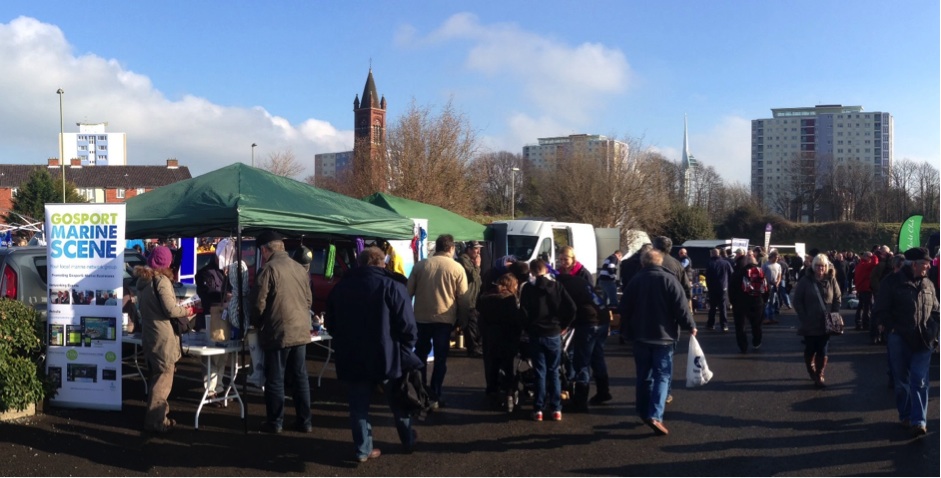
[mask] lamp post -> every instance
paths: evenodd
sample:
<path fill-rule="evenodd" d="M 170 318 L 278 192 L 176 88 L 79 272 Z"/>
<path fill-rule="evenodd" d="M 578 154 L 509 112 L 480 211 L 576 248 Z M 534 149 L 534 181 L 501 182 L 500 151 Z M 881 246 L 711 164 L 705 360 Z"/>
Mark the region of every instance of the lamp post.
<path fill-rule="evenodd" d="M 253 168 L 254 166 L 254 152 L 257 145 L 256 143 L 252 143 L 251 146 L 251 164 Z"/>
<path fill-rule="evenodd" d="M 65 92 L 60 88 L 56 91 L 59 97 L 60 115 L 60 125 L 59 148 L 59 157 L 61 169 L 62 183 L 62 203 L 66 203 L 66 184 L 65 175 L 64 152 L 64 128 L 63 109 L 62 96 Z"/>
<path fill-rule="evenodd" d="M 520 169 L 514 166 L 511 170 L 511 219 L 515 219 L 515 178 L 516 172 L 520 171 Z"/>

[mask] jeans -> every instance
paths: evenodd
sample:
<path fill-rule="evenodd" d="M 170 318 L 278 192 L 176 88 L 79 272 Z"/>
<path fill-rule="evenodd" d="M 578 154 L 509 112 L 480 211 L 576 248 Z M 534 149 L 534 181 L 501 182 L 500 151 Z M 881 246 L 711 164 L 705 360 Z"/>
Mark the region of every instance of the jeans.
<path fill-rule="evenodd" d="M 604 353 L 604 345 L 607 338 L 609 329 L 608 325 L 585 325 L 575 325 L 572 346 L 574 353 L 575 383 L 589 384 L 592 372 L 597 376 L 608 376 Z"/>
<path fill-rule="evenodd" d="M 715 325 L 716 313 L 717 309 L 719 313 L 720 325 L 724 327 L 728 325 L 728 312 L 729 300 L 727 290 L 716 290 L 710 289 L 709 294 L 709 307 L 707 324 L 707 328 L 711 328 Z"/>
<path fill-rule="evenodd" d="M 762 323 L 761 310 L 757 305 L 750 307 L 743 305 L 733 306 L 733 314 L 737 344 L 743 353 L 747 351 L 747 337 L 745 331 L 746 319 L 750 325 L 752 334 L 752 343 L 753 347 L 761 344 L 762 340 Z"/>
<path fill-rule="evenodd" d="M 599 287 L 603 290 L 606 296 L 606 306 L 610 308 L 616 308 L 618 300 L 617 291 L 617 281 L 612 279 L 610 280 L 598 280 L 597 283 Z"/>
<path fill-rule="evenodd" d="M 635 341 L 633 348 L 637 380 L 635 401 L 637 414 L 644 420 L 652 420 L 663 421 L 663 417 L 666 399 L 669 393 L 672 377 L 674 344 L 661 345 Z"/>
<path fill-rule="evenodd" d="M 286 374 L 291 374 L 293 381 L 293 399 L 296 416 L 296 426 L 305 427 L 311 425 L 311 407 L 310 388 L 306 365 L 306 344 L 281 349 L 265 350 L 265 364 L 266 380 L 264 393 L 266 406 L 267 422 L 280 429 L 283 425 L 285 394 L 285 380 Z"/>
<path fill-rule="evenodd" d="M 547 399 L 549 412 L 561 411 L 561 387 L 559 367 L 562 349 L 560 336 L 544 337 L 530 336 L 531 358 L 535 375 L 535 384 L 536 392 L 534 404 L 534 411 L 543 411 L 546 407 Z"/>
<path fill-rule="evenodd" d="M 353 381 L 348 384 L 348 396 L 350 411 L 350 422 L 355 450 L 356 458 L 363 458 L 368 456 L 373 450 L 372 428 L 369 419 L 369 412 L 371 396 L 376 384 L 372 381 Z M 411 426 L 411 417 L 407 412 L 396 407 L 394 399 L 394 394 L 398 387 L 400 379 L 390 380 L 384 384 L 385 396 L 391 410 L 400 442 L 408 449 L 415 444 Z"/>
<path fill-rule="evenodd" d="M 894 379 L 895 398 L 900 420 L 909 420 L 912 426 L 925 426 L 928 402 L 929 370 L 932 353 L 930 349 L 918 350 L 913 350 L 902 337 L 895 333 L 890 333 L 888 337 L 889 358 Z"/>
<path fill-rule="evenodd" d="M 770 284 L 769 289 L 768 301 L 765 305 L 765 314 L 766 318 L 770 320 L 774 320 L 774 317 L 780 313 L 779 310 L 778 291 L 779 287 Z"/>
<path fill-rule="evenodd" d="M 434 400 L 440 400 L 442 396 L 442 390 L 444 378 L 447 371 L 447 361 L 452 328 L 452 324 L 432 323 L 418 323 L 417 328 L 417 339 L 415 353 L 423 364 L 422 373 L 423 382 L 428 383 L 427 374 L 427 358 L 433 346 L 434 354 L 434 368 L 429 387 Z"/>
<path fill-rule="evenodd" d="M 782 283 L 778 288 L 778 299 L 780 304 L 789 308 L 791 307 L 791 302 L 790 297 L 787 291 L 786 285 L 782 281 Z"/>
<path fill-rule="evenodd" d="M 858 292 L 858 298 L 859 302 L 857 308 L 855 316 L 855 325 L 858 327 L 868 328 L 870 331 L 870 338 L 875 338 L 878 334 L 877 326 L 872 325 L 870 329 L 872 307 L 873 303 L 873 294 L 870 290 L 863 292 Z"/>

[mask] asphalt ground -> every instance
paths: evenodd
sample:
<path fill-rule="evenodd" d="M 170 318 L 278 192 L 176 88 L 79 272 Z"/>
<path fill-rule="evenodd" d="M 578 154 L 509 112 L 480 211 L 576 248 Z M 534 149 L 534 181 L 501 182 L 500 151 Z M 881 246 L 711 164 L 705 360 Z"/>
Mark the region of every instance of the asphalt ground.
<path fill-rule="evenodd" d="M 621 345 L 615 335 L 606 343 L 614 400 L 585 414 L 566 413 L 562 422 L 532 422 L 526 407 L 511 415 L 490 409 L 483 393 L 482 361 L 452 349 L 445 389 L 448 406 L 415 423 L 420 441 L 411 455 L 400 449 L 388 410 L 378 394 L 373 399 L 373 434 L 383 456 L 363 464 L 354 463 L 344 387 L 328 369 L 320 389 L 315 384 L 322 357 L 311 355 L 308 365 L 312 378 L 314 432 L 308 435 L 286 430 L 278 436 L 258 432 L 265 411 L 261 393 L 247 393 L 248 430 L 246 434 L 236 406 L 202 411 L 199 431 L 191 428 L 201 385 L 177 379 L 171 397 L 171 415 L 179 424 L 171 434 L 157 436 L 141 432 L 144 391 L 139 378 L 124 379 L 123 411 L 113 412 L 62 409 L 46 406 L 40 415 L 0 425 L 0 476 L 232 476 L 291 475 L 336 476 L 610 476 L 939 476 L 939 369 L 937 353 L 932 360 L 927 437 L 914 438 L 898 423 L 892 391 L 887 387 L 885 347 L 868 345 L 868 333 L 850 330 L 831 341 L 826 390 L 815 390 L 803 367 L 801 339 L 795 333 L 796 317 L 785 311 L 778 325 L 766 326 L 762 349 L 739 353 L 732 333 L 702 330 L 698 337 L 715 376 L 708 385 L 690 390 L 685 387 L 686 337 L 680 340 L 675 358 L 673 401 L 666 409 L 665 422 L 671 434 L 657 437 L 634 413 L 634 366 L 629 345 Z M 200 369 L 195 357 L 182 360 L 179 373 L 197 377 Z M 285 423 L 293 423 L 293 410 L 289 399 Z M 705 314 L 697 313 L 697 321 L 704 327 Z"/>

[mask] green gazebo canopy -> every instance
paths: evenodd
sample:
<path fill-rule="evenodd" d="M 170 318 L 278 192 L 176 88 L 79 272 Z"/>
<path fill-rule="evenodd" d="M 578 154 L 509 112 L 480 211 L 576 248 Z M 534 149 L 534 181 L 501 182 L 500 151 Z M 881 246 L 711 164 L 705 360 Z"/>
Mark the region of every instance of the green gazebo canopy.
<path fill-rule="evenodd" d="M 363 199 L 366 202 L 396 213 L 402 216 L 413 219 L 428 219 L 428 238 L 432 241 L 440 234 L 451 234 L 456 241 L 486 240 L 484 236 L 486 227 L 445 209 L 435 206 L 382 193 L 376 193 Z"/>

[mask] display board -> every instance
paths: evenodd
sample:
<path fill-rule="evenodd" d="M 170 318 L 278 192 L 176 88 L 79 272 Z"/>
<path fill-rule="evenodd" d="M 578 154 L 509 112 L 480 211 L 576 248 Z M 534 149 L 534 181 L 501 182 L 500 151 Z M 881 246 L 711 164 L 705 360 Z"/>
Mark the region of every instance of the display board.
<path fill-rule="evenodd" d="M 121 348 L 125 229 L 125 204 L 47 204 L 45 208 L 45 228 L 47 239 L 47 277 L 48 297 L 47 344 L 47 374 L 58 387 L 56 396 L 49 401 L 51 405 L 75 408 L 120 410 L 122 394 Z"/>

